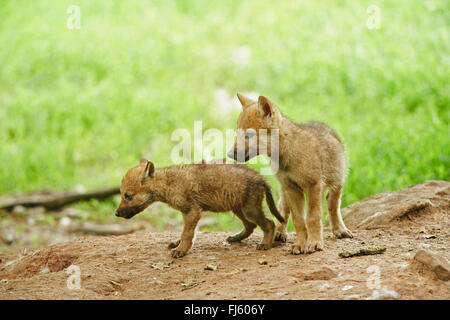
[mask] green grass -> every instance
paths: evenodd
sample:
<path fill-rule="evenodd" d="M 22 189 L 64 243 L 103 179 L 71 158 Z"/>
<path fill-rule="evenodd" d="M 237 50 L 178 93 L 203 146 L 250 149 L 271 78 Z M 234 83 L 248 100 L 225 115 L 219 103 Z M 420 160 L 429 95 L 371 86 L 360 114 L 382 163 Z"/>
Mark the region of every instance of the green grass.
<path fill-rule="evenodd" d="M 429 179 L 449 179 L 450 155 L 449 122 L 450 6 L 448 1 L 339 1 L 326 3 L 318 1 L 125 1 L 52 1 L 0 0 L 0 194 L 47 189 L 69 189 L 78 184 L 88 188 L 119 184 L 123 174 L 143 156 L 153 160 L 157 167 L 171 165 L 170 152 L 175 143 L 170 141 L 171 132 L 177 128 L 193 129 L 193 120 L 203 120 L 204 128 L 235 128 L 238 110 L 224 116 L 216 112 L 214 91 L 221 86 L 233 94 L 238 91 L 255 91 L 270 97 L 287 117 L 297 122 L 313 119 L 326 122 L 336 129 L 345 142 L 351 166 L 343 197 L 344 206 L 375 193 L 402 188 Z M 98 203 L 80 204 L 94 211 L 94 220 L 113 219 L 114 202 Z M 75 3 L 81 7 L 81 30 L 66 29 L 67 7 Z M 375 3 L 381 8 L 381 29 L 368 30 L 366 7 Z M 244 69 L 232 61 L 233 50 L 243 46 L 252 51 L 248 64 Z M 224 214 L 217 229 L 238 229 L 239 220 Z M 275 193 L 278 199 L 279 184 L 271 177 Z"/>

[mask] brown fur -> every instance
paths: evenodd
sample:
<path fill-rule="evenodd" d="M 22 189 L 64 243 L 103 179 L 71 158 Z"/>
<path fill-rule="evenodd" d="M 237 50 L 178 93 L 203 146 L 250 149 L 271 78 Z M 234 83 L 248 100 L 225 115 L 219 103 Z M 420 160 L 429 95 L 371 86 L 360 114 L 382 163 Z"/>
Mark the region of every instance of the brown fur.
<path fill-rule="evenodd" d="M 264 238 L 256 249 L 268 249 L 272 247 L 275 234 L 275 224 L 265 216 L 262 207 L 264 195 L 271 211 L 280 221 L 284 222 L 283 218 L 278 212 L 274 203 L 269 185 L 256 171 L 244 165 L 236 164 L 209 164 L 203 163 L 169 167 L 155 171 L 153 164 L 142 158 L 140 165 L 129 170 L 122 181 L 121 190 L 122 200 L 115 215 L 129 219 L 140 212 L 154 202 L 158 201 L 166 203 L 173 208 L 182 212 L 184 220 L 184 228 L 180 240 L 170 244 L 169 248 L 175 248 L 172 252 L 172 256 L 177 258 L 185 255 L 192 245 L 196 226 L 203 211 L 218 212 L 233 211 L 244 224 L 244 231 L 228 238 L 228 242 L 237 242 L 250 236 L 257 225 L 264 231 Z"/>
<path fill-rule="evenodd" d="M 270 130 L 279 129 L 279 143 L 278 147 L 279 159 L 279 168 L 276 175 L 282 186 L 282 195 L 279 202 L 280 211 L 285 219 L 284 223 L 277 224 L 276 240 L 286 241 L 286 225 L 291 211 L 296 232 L 296 240 L 292 248 L 292 254 L 307 253 L 323 249 L 322 222 L 322 194 L 328 188 L 327 201 L 332 230 L 337 238 L 352 237 L 351 233 L 344 224 L 340 212 L 340 201 L 347 170 L 346 165 L 346 155 L 342 144 L 336 133 L 325 124 L 318 122 L 313 122 L 297 125 L 285 118 L 271 101 L 264 96 L 260 96 L 257 102 L 242 95 L 237 95 L 244 109 L 238 118 L 238 129 L 252 129 L 256 131 L 255 138 L 258 144 L 267 145 L 267 155 L 270 156 Z M 258 134 L 259 129 L 268 129 L 266 141 L 262 141 Z M 228 155 L 237 154 L 237 140 L 232 151 Z M 307 209 L 305 218 L 305 194 Z M 249 150 L 245 150 L 245 155 L 249 154 Z M 243 139 L 242 134 L 236 139 Z M 259 147 L 255 154 L 260 154 Z M 248 148 L 248 143 L 244 143 L 245 147 Z"/>

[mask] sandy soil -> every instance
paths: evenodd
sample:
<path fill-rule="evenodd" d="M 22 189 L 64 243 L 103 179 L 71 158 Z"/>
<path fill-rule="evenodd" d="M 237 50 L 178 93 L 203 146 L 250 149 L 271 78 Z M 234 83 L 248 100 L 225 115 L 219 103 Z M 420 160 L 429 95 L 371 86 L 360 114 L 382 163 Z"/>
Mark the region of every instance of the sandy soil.
<path fill-rule="evenodd" d="M 353 230 L 355 238 L 336 240 L 329 230 L 325 230 L 325 250 L 307 255 L 292 256 L 288 251 L 296 235 L 290 234 L 287 242 L 267 251 L 256 251 L 256 244 L 260 241 L 262 234 L 256 233 L 242 243 L 230 245 L 223 240 L 231 233 L 199 232 L 196 241 L 188 255 L 180 259 L 171 258 L 167 246 L 169 242 L 178 238 L 179 234 L 174 232 L 156 233 L 137 232 L 129 235 L 104 237 L 87 237 L 51 246 L 45 249 L 24 254 L 0 254 L 0 299 L 366 299 L 372 295 L 377 281 L 373 281 L 377 267 L 380 272 L 380 286 L 397 292 L 400 299 L 450 299 L 450 281 L 445 282 L 438 279 L 435 274 L 412 259 L 419 249 L 426 248 L 449 260 L 450 223 L 448 211 L 443 210 L 427 211 L 414 215 L 410 215 L 385 227 L 369 230 Z M 387 249 L 383 254 L 346 258 L 339 258 L 338 253 L 374 245 L 384 245 Z M 66 273 L 70 264 L 80 267 L 81 289 L 69 289 L 67 284 L 70 274 Z"/>

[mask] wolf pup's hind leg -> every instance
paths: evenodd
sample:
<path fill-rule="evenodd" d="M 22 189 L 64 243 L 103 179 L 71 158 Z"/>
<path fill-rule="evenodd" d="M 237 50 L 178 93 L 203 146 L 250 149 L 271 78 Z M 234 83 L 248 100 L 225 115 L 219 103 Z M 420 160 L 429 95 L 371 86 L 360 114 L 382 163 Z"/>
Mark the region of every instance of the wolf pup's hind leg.
<path fill-rule="evenodd" d="M 239 242 L 247 238 L 251 235 L 256 227 L 256 224 L 255 224 L 251 222 L 243 215 L 242 211 L 238 210 L 240 211 L 234 211 L 235 215 L 243 222 L 244 228 L 240 233 L 234 235 L 229 237 L 226 239 L 228 243 Z"/>

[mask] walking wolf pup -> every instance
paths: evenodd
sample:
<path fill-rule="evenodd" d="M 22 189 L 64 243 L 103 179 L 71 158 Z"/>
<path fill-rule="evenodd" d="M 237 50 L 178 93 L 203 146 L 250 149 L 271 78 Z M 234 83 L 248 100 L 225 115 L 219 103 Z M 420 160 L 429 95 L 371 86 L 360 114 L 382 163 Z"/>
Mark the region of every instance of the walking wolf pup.
<path fill-rule="evenodd" d="M 347 172 L 345 151 L 341 142 L 336 133 L 328 126 L 319 122 L 310 122 L 298 125 L 285 118 L 271 101 L 262 95 L 257 102 L 239 93 L 238 97 L 242 105 L 243 109 L 238 119 L 237 125 L 240 132 L 232 150 L 228 152 L 228 157 L 238 160 L 238 154 L 245 154 L 245 162 L 249 157 L 262 153 L 271 156 L 271 150 L 276 150 L 279 156 L 277 177 L 282 187 L 281 197 L 279 203 L 280 211 L 286 221 L 276 225 L 276 240 L 286 241 L 286 225 L 291 211 L 296 232 L 296 240 L 291 250 L 292 254 L 309 253 L 323 249 L 322 220 L 322 194 L 328 188 L 327 203 L 332 231 L 337 238 L 352 237 L 352 233 L 345 226 L 341 216 L 340 207 L 341 195 Z M 269 146 L 271 142 L 271 133 L 273 129 L 278 129 L 278 146 Z M 304 214 L 305 196 L 306 194 L 307 210 L 306 219 Z M 266 134 L 259 134 L 260 129 L 266 129 Z M 239 139 L 245 139 L 245 143 L 238 144 Z M 238 149 L 240 145 L 244 146 L 245 150 Z M 254 132 L 250 135 L 246 135 L 249 131 Z"/>
<path fill-rule="evenodd" d="M 180 240 L 170 244 L 168 248 L 174 248 L 171 256 L 178 258 L 185 255 L 192 245 L 196 226 L 203 211 L 220 212 L 232 211 L 242 222 L 244 226 L 244 231 L 227 238 L 227 242 L 238 242 L 250 236 L 257 225 L 261 228 L 264 234 L 262 242 L 256 246 L 258 250 L 265 250 L 271 248 L 274 240 L 275 232 L 275 225 L 273 221 L 265 217 L 262 207 L 262 202 L 265 194 L 268 206 L 271 212 L 280 222 L 284 224 L 284 219 L 278 212 L 273 199 L 270 187 L 261 175 L 254 170 L 242 164 L 208 164 L 204 163 L 175 166 L 156 170 L 153 163 L 145 159 L 141 159 L 140 164 L 128 171 L 122 181 L 121 188 L 121 202 L 116 212 L 116 216 L 128 219 L 142 211 L 155 201 L 164 202 L 173 208 L 182 212 L 184 221 L 184 226 Z"/>

